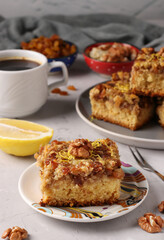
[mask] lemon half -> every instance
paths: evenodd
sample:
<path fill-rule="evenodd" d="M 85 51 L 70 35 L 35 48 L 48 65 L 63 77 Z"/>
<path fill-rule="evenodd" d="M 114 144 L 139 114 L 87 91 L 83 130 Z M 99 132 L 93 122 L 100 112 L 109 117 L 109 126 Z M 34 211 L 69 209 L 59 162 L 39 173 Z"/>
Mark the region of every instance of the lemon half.
<path fill-rule="evenodd" d="M 51 139 L 53 135 L 53 129 L 47 127 L 42 125 L 37 124 L 32 122 L 21 120 L 2 118 L 0 118 L 0 149 L 9 154 L 12 154 L 18 156 L 25 156 L 32 155 L 38 151 L 40 146 L 43 145 L 47 144 Z"/>

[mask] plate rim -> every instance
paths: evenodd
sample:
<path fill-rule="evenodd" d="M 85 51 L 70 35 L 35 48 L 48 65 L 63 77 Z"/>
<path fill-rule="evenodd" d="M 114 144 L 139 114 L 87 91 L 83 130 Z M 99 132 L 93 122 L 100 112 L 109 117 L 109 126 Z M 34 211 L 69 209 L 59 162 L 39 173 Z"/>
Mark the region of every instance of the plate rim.
<path fill-rule="evenodd" d="M 79 218 L 69 218 L 69 217 L 52 214 L 49 214 L 45 212 L 39 210 L 31 204 L 34 204 L 24 195 L 22 185 L 23 178 L 25 177 L 26 173 L 33 169 L 34 168 L 37 170 L 36 162 L 34 162 L 34 163 L 30 165 L 24 170 L 20 176 L 18 183 L 18 190 L 20 195 L 27 205 L 28 205 L 33 209 L 39 213 L 52 218 L 55 219 L 72 222 L 88 223 L 99 222 L 105 221 L 117 218 L 127 214 L 137 208 L 146 198 L 148 194 L 149 190 L 149 186 L 148 181 L 144 174 L 139 170 L 135 167 L 134 168 L 140 172 L 144 177 L 145 179 L 146 189 L 147 189 L 146 193 L 140 202 L 139 202 L 135 205 L 130 206 L 130 207 L 128 210 L 120 212 L 118 215 L 118 213 L 114 213 L 114 214 L 109 216 L 109 215 L 102 218 L 93 218 L 89 219 Z M 131 167 L 134 167 L 130 164 L 127 164 Z"/>
<path fill-rule="evenodd" d="M 87 118 L 84 116 L 80 110 L 79 104 L 83 94 L 87 93 L 87 92 L 89 93 L 89 90 L 93 88 L 93 87 L 97 85 L 97 84 L 94 85 L 84 90 L 77 99 L 75 103 L 75 107 L 78 114 L 81 119 L 95 129 L 106 134 L 109 134 L 111 138 L 111 136 L 117 137 L 119 139 L 125 140 L 125 138 L 130 141 L 133 141 L 141 144 L 144 143 L 156 144 L 154 149 L 164 149 L 164 146 L 160 148 L 160 147 L 156 146 L 159 144 L 164 144 L 164 140 L 156 140 L 144 138 L 135 137 L 121 134 L 105 129 L 104 128 L 99 126 L 92 122 Z M 126 144 L 123 142 L 115 139 L 115 141 L 117 141 L 121 143 Z M 152 150 L 152 147 L 148 147 L 147 145 L 147 148 L 151 148 Z M 89 98 L 89 94 L 88 95 L 88 100 Z M 143 146 L 138 146 L 141 147 Z M 110 124 L 112 124 L 111 122 Z M 132 143 L 131 144 L 132 146 Z"/>

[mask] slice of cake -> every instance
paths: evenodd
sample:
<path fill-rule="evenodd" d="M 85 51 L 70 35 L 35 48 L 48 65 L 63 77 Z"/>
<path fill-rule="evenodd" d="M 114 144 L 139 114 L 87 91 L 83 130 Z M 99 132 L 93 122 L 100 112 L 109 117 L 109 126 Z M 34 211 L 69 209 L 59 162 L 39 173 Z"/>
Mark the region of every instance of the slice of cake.
<path fill-rule="evenodd" d="M 120 183 L 124 176 L 124 173 L 121 167 L 121 164 L 117 147 L 115 143 L 109 139 L 102 139 L 94 141 L 90 141 L 86 139 L 77 139 L 73 141 L 52 141 L 52 143 L 41 148 L 39 153 L 34 154 L 37 161 L 37 165 L 41 168 L 40 172 L 42 197 L 42 203 L 54 206 L 85 206 L 96 205 L 111 204 L 117 201 L 120 195 Z"/>
<path fill-rule="evenodd" d="M 124 72 L 120 72 L 112 74 L 112 80 L 110 81 L 96 86 L 90 90 L 90 99 L 92 112 L 92 116 L 95 118 L 117 124 L 130 129 L 135 130 L 141 127 L 150 120 L 153 115 L 154 110 L 154 106 L 153 99 L 143 96 L 138 96 L 132 93 L 130 89 L 130 73 Z"/>
<path fill-rule="evenodd" d="M 164 96 L 164 48 L 161 48 L 159 52 L 155 52 L 153 48 L 143 48 L 136 59 L 132 68 L 131 77 L 131 88 L 133 92 L 140 95 L 152 96 Z"/>
<path fill-rule="evenodd" d="M 156 113 L 157 113 L 159 120 L 159 122 L 163 128 L 164 126 L 164 99 L 160 99 L 159 101 L 158 99 L 158 105 L 156 109 Z"/>

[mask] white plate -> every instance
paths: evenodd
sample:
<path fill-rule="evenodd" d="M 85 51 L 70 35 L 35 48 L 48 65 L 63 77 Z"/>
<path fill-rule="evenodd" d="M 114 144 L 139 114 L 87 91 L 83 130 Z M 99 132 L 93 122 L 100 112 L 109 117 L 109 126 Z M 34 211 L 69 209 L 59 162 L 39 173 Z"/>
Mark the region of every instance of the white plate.
<path fill-rule="evenodd" d="M 72 207 L 59 207 L 61 208 L 47 206 L 43 207 L 39 204 L 40 200 L 41 200 L 42 196 L 40 189 L 40 184 L 39 169 L 34 163 L 25 170 L 22 174 L 19 180 L 18 186 L 20 194 L 26 203 L 35 210 L 44 215 L 54 218 L 67 221 L 78 222 L 98 222 L 107 220 L 119 217 L 130 212 L 140 205 L 144 200 L 147 195 L 148 191 L 148 184 L 146 179 L 142 173 L 135 168 L 128 164 L 122 163 L 122 168 L 125 173 L 125 177 L 121 184 L 121 195 L 117 204 L 101 206 L 85 207 L 78 208 Z"/>
<path fill-rule="evenodd" d="M 77 100 L 76 103 L 76 110 L 79 116 L 89 125 L 98 131 L 105 136 L 109 137 L 115 141 L 116 141 L 120 142 L 124 144 L 133 145 L 137 147 L 155 149 L 164 149 L 164 129 L 157 123 L 152 121 L 138 130 L 134 131 L 128 129 L 111 123 L 100 120 L 95 119 L 91 119 L 91 107 L 89 97 L 89 92 L 91 88 L 89 88 L 83 92 Z"/>

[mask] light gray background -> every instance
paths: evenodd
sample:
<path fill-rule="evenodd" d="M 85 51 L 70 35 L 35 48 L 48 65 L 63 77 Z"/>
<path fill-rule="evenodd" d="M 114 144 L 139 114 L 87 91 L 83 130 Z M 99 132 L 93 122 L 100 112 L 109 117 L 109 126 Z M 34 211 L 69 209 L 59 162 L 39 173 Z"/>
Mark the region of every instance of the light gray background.
<path fill-rule="evenodd" d="M 129 240 L 160 240 L 164 239 L 164 232 L 157 234 L 149 234 L 141 230 L 137 224 L 137 219 L 146 212 L 152 211 L 154 213 L 160 215 L 156 207 L 163 198 L 163 182 L 155 175 L 140 168 L 130 153 L 128 146 L 119 143 L 118 145 L 122 162 L 128 162 L 143 172 L 147 178 L 150 186 L 149 194 L 145 201 L 134 211 L 124 216 L 106 222 L 89 224 L 70 223 L 49 218 L 38 213 L 33 210 L 24 202 L 19 194 L 17 185 L 20 175 L 28 166 L 34 162 L 33 157 L 19 158 L 8 155 L 0 151 L 0 232 L 0 236 L 4 229 L 17 225 L 26 228 L 30 235 L 29 240 L 52 240 L 56 239 L 61 240 L 91 240 L 118 240 L 122 239 Z M 0 15 L 7 18 L 19 16 L 41 16 L 49 14 L 60 14 L 71 15 L 101 13 L 118 13 L 133 16 L 164 27 L 164 0 L 59 0 L 55 1 L 51 0 L 0 0 Z M 102 137 L 79 118 L 74 108 L 75 100 L 84 89 L 99 82 L 101 78 L 89 70 L 82 59 L 78 59 L 72 67 L 70 72 L 69 85 L 74 85 L 78 90 L 72 93 L 68 97 L 56 96 L 51 96 L 43 108 L 35 114 L 25 119 L 36 122 L 54 128 L 54 138 L 67 140 L 68 139 L 83 138 L 94 139 Z M 141 149 L 142 154 L 150 163 L 155 168 L 164 174 L 163 151 L 145 149 Z"/>
<path fill-rule="evenodd" d="M 162 26 L 164 25 L 164 0 L 4 0 L 0 0 L 0 15 L 1 15 L 7 18 L 19 16 L 25 16 L 29 15 L 36 16 L 41 16 L 49 14 L 57 14 L 74 15 L 82 14 L 105 13 L 119 13 L 134 16 L 152 23 Z"/>

